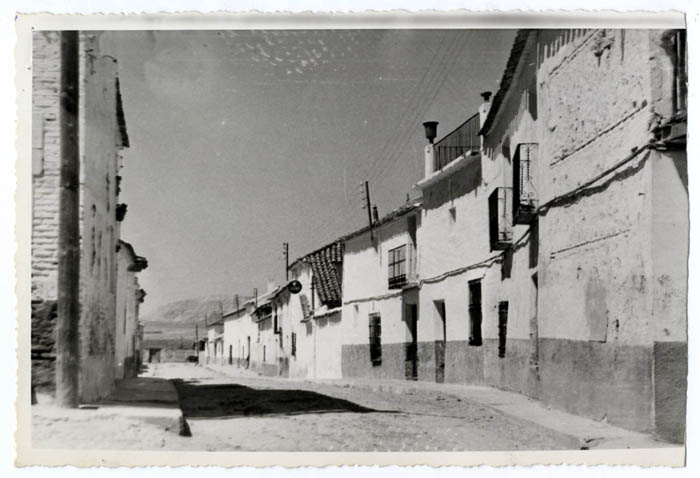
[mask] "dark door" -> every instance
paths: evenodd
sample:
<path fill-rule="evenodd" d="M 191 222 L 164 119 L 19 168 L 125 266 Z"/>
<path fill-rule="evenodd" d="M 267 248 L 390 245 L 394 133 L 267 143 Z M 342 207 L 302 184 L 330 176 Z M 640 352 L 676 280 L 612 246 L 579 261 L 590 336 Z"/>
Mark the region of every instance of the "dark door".
<path fill-rule="evenodd" d="M 406 306 L 406 321 L 409 332 L 409 339 L 406 345 L 405 372 L 405 376 L 407 380 L 417 380 L 418 376 L 417 361 L 417 354 L 417 304 L 410 304 Z"/>
<path fill-rule="evenodd" d="M 469 345 L 476 346 L 482 346 L 482 334 L 481 330 L 482 320 L 481 295 L 481 284 L 480 280 L 469 281 L 469 308 L 470 326 Z"/>
<path fill-rule="evenodd" d="M 529 325 L 530 349 L 529 365 L 530 367 L 530 394 L 535 397 L 539 396 L 539 364 L 538 329 L 538 279 L 537 274 L 532 275 L 531 292 L 531 302 L 530 307 L 531 313 Z"/>
<path fill-rule="evenodd" d="M 247 335 L 247 346 L 245 362 L 245 367 L 249 369 L 250 363 L 250 359 L 251 341 L 251 337 Z"/>
<path fill-rule="evenodd" d="M 232 347 L 232 345 L 229 345 L 229 351 L 228 364 L 231 365 L 233 364 Z"/>
<path fill-rule="evenodd" d="M 446 313 L 444 300 L 434 301 L 437 316 L 438 334 L 437 339 L 435 342 L 435 361 L 436 367 L 435 374 L 436 382 L 443 383 L 445 379 L 445 360 L 446 338 Z"/>

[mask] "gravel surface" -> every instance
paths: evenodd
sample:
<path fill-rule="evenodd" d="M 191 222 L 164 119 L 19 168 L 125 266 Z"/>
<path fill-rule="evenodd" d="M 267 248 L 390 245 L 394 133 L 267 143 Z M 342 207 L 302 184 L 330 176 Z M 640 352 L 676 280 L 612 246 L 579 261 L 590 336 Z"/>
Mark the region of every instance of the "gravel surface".
<path fill-rule="evenodd" d="M 572 437 L 500 413 L 491 409 L 446 393 L 419 390 L 400 393 L 337 386 L 326 383 L 302 382 L 250 377 L 230 378 L 211 370 L 187 364 L 158 364 L 149 371 L 153 376 L 176 379 L 182 407 L 192 432 L 187 449 L 191 450 L 244 451 L 427 451 L 546 450 L 572 448 Z M 170 446 L 179 447 L 174 441 Z"/>

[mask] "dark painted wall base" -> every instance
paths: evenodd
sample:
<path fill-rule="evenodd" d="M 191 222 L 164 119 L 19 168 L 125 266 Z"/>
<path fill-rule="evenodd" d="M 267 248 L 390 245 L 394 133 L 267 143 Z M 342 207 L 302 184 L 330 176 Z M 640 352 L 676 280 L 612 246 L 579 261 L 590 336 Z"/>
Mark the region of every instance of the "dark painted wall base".
<path fill-rule="evenodd" d="M 566 411 L 598 420 L 604 420 L 627 429 L 648 432 L 655 431 L 660 438 L 678 443 L 683 443 L 685 431 L 685 405 L 687 362 L 687 346 L 683 343 L 658 343 L 653 347 L 621 345 L 612 343 L 550 339 L 545 338 L 538 341 L 539 361 L 531 365 L 531 345 L 529 340 L 507 340 L 505 357 L 498 357 L 498 339 L 485 339 L 482 346 L 471 346 L 465 341 L 450 341 L 446 343 L 443 366 L 440 359 L 440 342 L 419 342 L 417 347 L 418 363 L 418 380 L 435 382 L 440 380 L 444 370 L 444 381 L 450 383 L 464 383 L 488 385 L 524 394 Z M 378 379 L 406 379 L 406 343 L 382 344 L 382 363 L 374 366 L 370 360 L 369 345 L 343 345 L 342 350 L 342 377 L 362 377 Z"/>
<path fill-rule="evenodd" d="M 688 363 L 687 344 L 679 342 L 656 342 L 654 346 L 654 373 L 655 431 L 657 436 L 661 439 L 680 444 L 685 443 L 685 429 L 687 382 L 687 369 Z"/>
<path fill-rule="evenodd" d="M 55 330 L 57 311 L 57 304 L 55 300 L 49 301 L 33 300 L 31 304 L 31 375 L 32 386 L 38 391 L 55 392 L 55 360 L 56 356 L 55 345 Z"/>

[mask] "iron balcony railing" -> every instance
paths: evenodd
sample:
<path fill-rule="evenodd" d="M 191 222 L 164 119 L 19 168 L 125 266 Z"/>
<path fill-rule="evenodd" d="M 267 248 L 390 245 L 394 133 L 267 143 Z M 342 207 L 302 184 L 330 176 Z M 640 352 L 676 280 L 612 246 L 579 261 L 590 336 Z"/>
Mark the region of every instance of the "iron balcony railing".
<path fill-rule="evenodd" d="M 393 262 L 389 256 L 389 266 L 388 289 L 400 289 L 417 279 L 415 246 L 410 243 L 394 249 L 389 253 L 395 252 L 396 256 Z"/>
<path fill-rule="evenodd" d="M 440 170 L 448 164 L 461 156 L 470 152 L 478 152 L 480 149 L 480 140 L 478 132 L 480 128 L 479 115 L 478 113 L 468 119 L 462 124 L 450 133 L 435 143 L 434 150 L 434 171 Z"/>

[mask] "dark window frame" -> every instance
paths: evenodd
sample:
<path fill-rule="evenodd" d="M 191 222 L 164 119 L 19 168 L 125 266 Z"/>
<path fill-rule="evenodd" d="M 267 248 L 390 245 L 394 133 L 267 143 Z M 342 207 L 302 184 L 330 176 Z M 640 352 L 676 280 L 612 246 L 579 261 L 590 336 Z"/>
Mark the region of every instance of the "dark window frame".
<path fill-rule="evenodd" d="M 388 278 L 389 288 L 399 288 L 407 282 L 408 264 L 408 244 L 404 244 L 388 251 Z"/>
<path fill-rule="evenodd" d="M 483 345 L 482 326 L 483 319 L 482 314 L 482 284 L 480 279 L 476 279 L 468 282 L 469 290 L 469 346 L 479 346 Z"/>
<path fill-rule="evenodd" d="M 382 361 L 381 336 L 381 315 L 377 313 L 369 314 L 369 342 L 370 360 L 373 366 L 381 365 Z"/>

